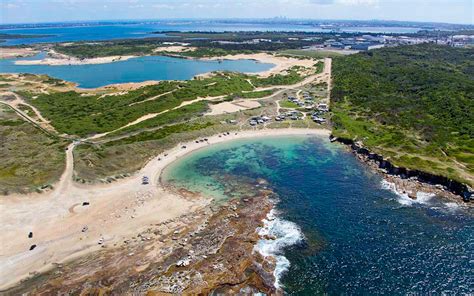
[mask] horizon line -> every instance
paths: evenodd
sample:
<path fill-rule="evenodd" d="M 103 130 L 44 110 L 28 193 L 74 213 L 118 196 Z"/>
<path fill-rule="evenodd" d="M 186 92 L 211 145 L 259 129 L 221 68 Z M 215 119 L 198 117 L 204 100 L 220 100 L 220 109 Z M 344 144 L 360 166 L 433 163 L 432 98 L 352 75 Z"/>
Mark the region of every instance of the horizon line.
<path fill-rule="evenodd" d="M 456 23 L 433 21 L 420 21 L 406 20 L 384 19 L 324 19 L 302 18 L 293 18 L 281 16 L 274 16 L 276 17 L 256 18 L 244 18 L 240 17 L 218 18 L 207 18 L 203 17 L 197 18 L 190 17 L 182 18 L 159 18 L 155 19 L 145 18 L 111 19 L 89 20 L 67 20 L 59 21 L 29 22 L 7 23 L 0 23 L 0 26 L 29 25 L 54 24 L 71 23 L 76 23 L 80 22 L 85 23 L 112 22 L 131 21 L 129 22 L 152 21 L 167 21 L 190 20 L 190 21 L 203 20 L 209 21 L 214 20 L 218 21 L 231 20 L 273 20 L 302 21 L 323 21 L 340 22 L 344 21 L 357 22 L 390 22 L 407 23 L 428 24 L 451 25 L 474 27 L 474 24 L 462 23 Z"/>

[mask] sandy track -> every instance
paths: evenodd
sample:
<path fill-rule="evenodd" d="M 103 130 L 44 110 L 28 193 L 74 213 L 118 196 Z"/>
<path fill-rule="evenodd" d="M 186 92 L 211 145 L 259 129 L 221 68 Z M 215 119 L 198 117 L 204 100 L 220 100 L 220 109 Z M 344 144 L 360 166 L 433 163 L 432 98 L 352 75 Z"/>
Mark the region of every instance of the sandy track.
<path fill-rule="evenodd" d="M 157 113 L 151 113 L 144 115 L 137 119 L 117 129 L 99 134 L 96 134 L 85 139 L 83 140 L 94 140 L 100 138 L 101 138 L 107 135 L 121 130 L 126 128 L 140 123 L 149 119 L 151 119 L 163 114 L 164 114 L 173 110 L 176 110 L 188 105 L 198 102 L 207 100 L 208 101 L 219 100 L 225 97 L 224 94 L 223 96 L 209 97 L 199 97 L 196 99 L 182 102 L 179 106 L 177 106 L 171 109 L 167 109 L 161 112 Z"/>
<path fill-rule="evenodd" d="M 22 118 L 27 121 L 36 126 L 45 132 L 49 134 L 58 134 L 54 128 L 40 113 L 35 107 L 23 101 L 19 96 L 14 93 L 11 94 L 17 98 L 13 101 L 6 101 L 0 100 L 0 104 L 8 105 L 14 111 Z M 23 104 L 30 107 L 34 111 L 35 115 L 39 118 L 40 121 L 38 121 L 30 116 L 30 115 L 19 109 L 19 104 Z M 4 95 L 7 93 L 3 93 L 0 95 Z"/>

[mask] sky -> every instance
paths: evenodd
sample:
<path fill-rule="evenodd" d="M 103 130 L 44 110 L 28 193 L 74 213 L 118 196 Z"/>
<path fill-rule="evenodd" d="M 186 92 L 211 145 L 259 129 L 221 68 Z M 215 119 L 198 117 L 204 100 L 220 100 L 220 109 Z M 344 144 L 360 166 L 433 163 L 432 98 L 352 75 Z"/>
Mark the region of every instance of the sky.
<path fill-rule="evenodd" d="M 0 23 L 4 24 L 15 23 L 26 23 L 89 20 L 102 20 L 196 18 L 263 18 L 280 17 L 314 19 L 387 20 L 441 22 L 467 24 L 474 24 L 474 0 L 0 0 Z"/>

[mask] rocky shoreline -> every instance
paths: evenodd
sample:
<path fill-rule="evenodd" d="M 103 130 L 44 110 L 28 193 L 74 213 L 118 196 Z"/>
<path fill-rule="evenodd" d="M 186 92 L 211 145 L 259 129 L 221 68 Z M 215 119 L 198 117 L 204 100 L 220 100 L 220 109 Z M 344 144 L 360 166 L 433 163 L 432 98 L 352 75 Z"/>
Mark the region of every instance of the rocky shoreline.
<path fill-rule="evenodd" d="M 247 193 L 240 198 L 232 199 L 221 204 L 215 204 L 191 214 L 156 225 L 152 225 L 145 231 L 114 246 L 104 246 L 102 250 L 63 264 L 56 264 L 51 271 L 34 275 L 13 288 L 2 292 L 8 295 L 27 294 L 31 295 L 62 294 L 141 294 L 152 295 L 175 294 L 183 295 L 234 294 L 245 294 L 264 293 L 268 295 L 278 294 L 273 274 L 276 262 L 263 257 L 253 249 L 260 238 L 256 230 L 263 225 L 263 220 L 274 206 L 272 191 L 267 188 L 264 181 L 258 180 L 242 184 L 239 180 L 228 180 L 235 185 L 239 184 L 239 195 L 243 190 Z M 167 188 L 176 192 L 189 199 L 202 198 L 198 194 L 181 189 Z"/>
<path fill-rule="evenodd" d="M 474 206 L 474 203 L 470 202 L 474 190 L 467 185 L 443 176 L 439 176 L 417 170 L 413 170 L 393 165 L 389 160 L 378 154 L 372 152 L 361 144 L 349 139 L 333 137 L 331 134 L 330 139 L 331 142 L 338 142 L 343 144 L 351 150 L 359 160 L 366 164 L 376 172 L 381 174 L 385 180 L 393 184 L 396 191 L 402 194 L 406 194 L 413 199 L 417 199 L 417 192 L 423 192 L 433 194 L 450 200 L 458 203 L 462 203 L 470 207 Z"/>

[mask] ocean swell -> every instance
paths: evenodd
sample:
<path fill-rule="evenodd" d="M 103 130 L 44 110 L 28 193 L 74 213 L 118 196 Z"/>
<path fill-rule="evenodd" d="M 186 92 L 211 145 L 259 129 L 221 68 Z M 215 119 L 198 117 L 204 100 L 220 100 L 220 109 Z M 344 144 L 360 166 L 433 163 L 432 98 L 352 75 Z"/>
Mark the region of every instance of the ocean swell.
<path fill-rule="evenodd" d="M 290 263 L 288 259 L 283 255 L 284 249 L 290 246 L 302 241 L 304 237 L 302 232 L 296 223 L 279 218 L 274 208 L 268 214 L 266 219 L 263 220 L 264 226 L 259 229 L 258 233 L 261 238 L 257 243 L 254 249 L 259 252 L 262 256 L 266 257 L 275 258 L 276 266 L 273 274 L 275 278 L 275 282 L 274 286 L 278 289 L 281 288 L 280 280 L 284 273 L 289 269 Z"/>

